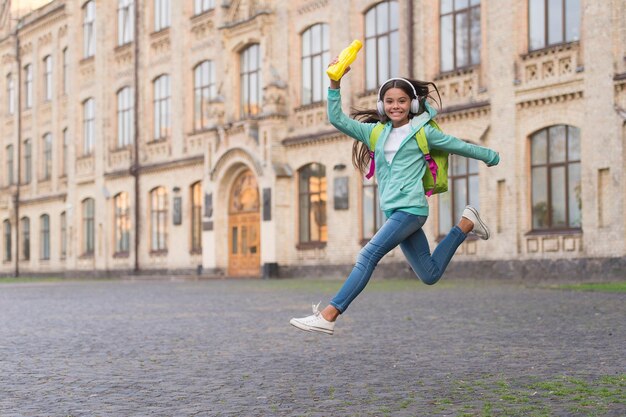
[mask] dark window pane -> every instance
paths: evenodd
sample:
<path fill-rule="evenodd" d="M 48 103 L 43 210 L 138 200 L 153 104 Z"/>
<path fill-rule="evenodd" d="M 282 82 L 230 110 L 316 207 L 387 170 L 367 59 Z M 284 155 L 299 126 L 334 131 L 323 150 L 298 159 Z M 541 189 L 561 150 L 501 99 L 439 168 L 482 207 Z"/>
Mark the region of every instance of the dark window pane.
<path fill-rule="evenodd" d="M 580 163 L 573 164 L 570 164 L 568 168 L 568 191 L 569 227 L 581 227 L 581 211 L 582 207 L 581 188 L 581 174 Z"/>
<path fill-rule="evenodd" d="M 566 140 L 566 127 L 563 125 L 557 125 L 559 126 L 554 126 L 549 129 L 549 136 L 550 140 L 549 145 L 549 159 L 550 163 L 555 163 L 564 162 L 566 158 L 565 152 Z"/>
<path fill-rule="evenodd" d="M 551 168 L 551 187 L 552 221 L 552 227 L 564 227 L 567 225 L 566 220 L 566 206 L 565 189 L 564 185 L 566 184 L 565 171 L 565 167 L 560 166 Z"/>
<path fill-rule="evenodd" d="M 531 173 L 532 183 L 532 207 L 533 229 L 540 229 L 547 228 L 549 225 L 548 198 L 547 181 L 547 169 L 544 167 L 539 167 L 537 168 L 533 168 Z"/>

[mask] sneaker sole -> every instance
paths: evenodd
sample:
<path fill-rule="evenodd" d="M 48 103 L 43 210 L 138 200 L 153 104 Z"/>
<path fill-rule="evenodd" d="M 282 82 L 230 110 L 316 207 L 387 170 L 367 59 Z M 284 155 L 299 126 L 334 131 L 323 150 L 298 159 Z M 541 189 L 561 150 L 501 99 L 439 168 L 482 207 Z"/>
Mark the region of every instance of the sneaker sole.
<path fill-rule="evenodd" d="M 487 240 L 490 236 L 490 232 L 486 224 L 483 222 L 478 213 L 473 207 L 469 206 L 466 208 L 469 209 L 476 217 L 476 218 L 485 231 L 487 235 L 483 238 L 481 236 L 477 235 L 478 236 L 482 238 L 483 240 Z"/>
<path fill-rule="evenodd" d="M 330 330 L 316 327 L 308 326 L 293 319 L 289 321 L 291 325 L 301 330 L 309 332 L 317 332 L 326 334 L 331 335 L 333 335 L 334 331 L 335 330 Z"/>

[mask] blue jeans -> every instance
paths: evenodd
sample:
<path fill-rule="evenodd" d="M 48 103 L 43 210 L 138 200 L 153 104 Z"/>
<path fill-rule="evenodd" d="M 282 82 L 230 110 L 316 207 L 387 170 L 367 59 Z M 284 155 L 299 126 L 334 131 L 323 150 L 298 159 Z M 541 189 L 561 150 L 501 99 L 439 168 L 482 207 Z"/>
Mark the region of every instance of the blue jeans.
<path fill-rule="evenodd" d="M 399 245 L 417 277 L 426 284 L 430 285 L 434 284 L 440 279 L 456 250 L 465 239 L 466 235 L 458 226 L 454 226 L 448 234 L 437 246 L 431 257 L 431 254 L 428 241 L 422 227 L 426 221 L 427 217 L 414 215 L 400 211 L 395 211 L 367 244 L 363 247 L 358 256 L 353 270 L 337 294 L 330 303 L 342 313 L 366 286 L 376 266 L 383 256 Z"/>

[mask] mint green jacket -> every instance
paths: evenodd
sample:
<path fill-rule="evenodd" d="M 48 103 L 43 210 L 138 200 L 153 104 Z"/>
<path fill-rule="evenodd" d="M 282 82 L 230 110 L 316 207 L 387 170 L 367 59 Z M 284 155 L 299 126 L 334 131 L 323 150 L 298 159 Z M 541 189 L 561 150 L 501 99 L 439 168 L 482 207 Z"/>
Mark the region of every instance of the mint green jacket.
<path fill-rule="evenodd" d="M 465 142 L 453 136 L 445 134 L 426 123 L 436 115 L 436 110 L 426 103 L 426 111 L 410 120 L 411 134 L 404 139 L 392 161 L 388 163 L 384 154 L 384 146 L 392 127 L 391 121 L 387 123 L 378 139 L 376 146 L 374 159 L 376 168 L 375 172 L 378 184 L 380 206 L 388 218 L 396 209 L 416 215 L 428 216 L 428 205 L 423 186 L 422 181 L 427 165 L 414 137 L 417 131 L 424 125 L 426 137 L 430 148 L 443 150 L 449 153 L 483 161 L 489 166 L 498 165 L 500 156 L 493 150 Z M 340 90 L 328 89 L 328 117 L 331 124 L 345 134 L 369 146 L 370 134 L 376 123 L 363 123 L 346 116 L 342 110 Z"/>

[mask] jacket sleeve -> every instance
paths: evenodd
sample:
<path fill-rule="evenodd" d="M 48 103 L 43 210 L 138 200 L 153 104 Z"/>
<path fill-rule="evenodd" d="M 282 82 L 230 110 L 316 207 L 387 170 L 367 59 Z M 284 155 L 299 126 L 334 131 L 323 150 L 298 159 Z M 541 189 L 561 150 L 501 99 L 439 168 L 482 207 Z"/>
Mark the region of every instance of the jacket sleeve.
<path fill-rule="evenodd" d="M 424 128 L 428 143 L 431 148 L 445 151 L 449 153 L 458 155 L 483 161 L 489 166 L 493 166 L 498 164 L 500 160 L 499 154 L 492 149 L 469 143 L 459 139 L 451 135 L 446 134 L 437 129 L 427 124 Z"/>
<path fill-rule="evenodd" d="M 341 101 L 340 89 L 328 89 L 328 118 L 331 124 L 341 132 L 357 140 L 364 143 L 369 147 L 369 136 L 375 124 L 371 123 L 362 123 L 347 116 L 343 111 Z"/>

